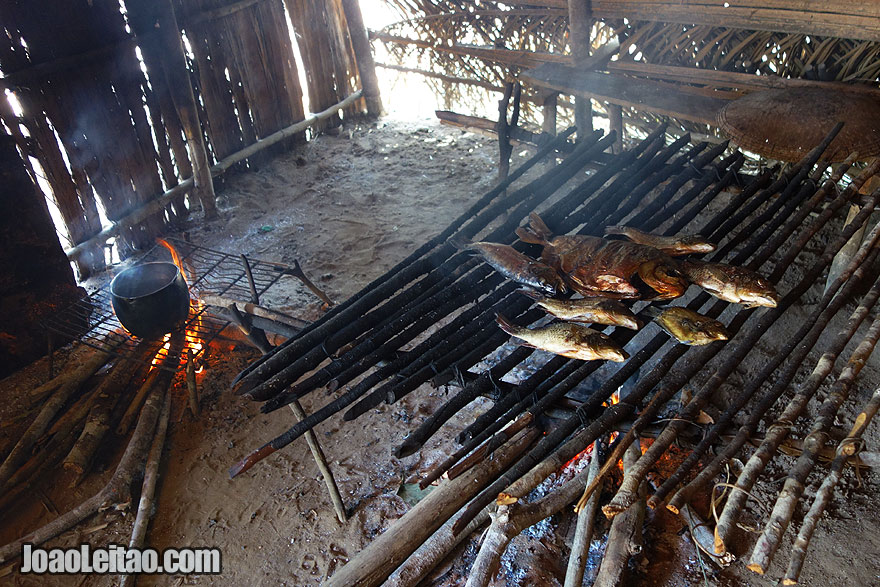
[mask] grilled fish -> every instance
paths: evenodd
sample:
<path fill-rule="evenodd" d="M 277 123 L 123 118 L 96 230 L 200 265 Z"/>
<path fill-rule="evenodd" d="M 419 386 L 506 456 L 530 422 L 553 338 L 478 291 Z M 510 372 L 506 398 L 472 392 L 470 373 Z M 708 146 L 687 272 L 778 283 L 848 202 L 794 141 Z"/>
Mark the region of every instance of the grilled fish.
<path fill-rule="evenodd" d="M 559 322 L 538 328 L 532 329 L 515 325 L 499 314 L 496 319 L 502 330 L 520 340 L 523 345 L 548 351 L 565 357 L 583 360 L 608 360 L 616 362 L 622 362 L 630 356 L 615 342 L 611 338 L 604 334 L 579 324 Z"/>
<path fill-rule="evenodd" d="M 716 246 L 698 235 L 664 236 L 651 234 L 632 227 L 622 226 L 609 226 L 605 228 L 605 235 L 620 235 L 635 243 L 655 248 L 671 256 L 677 256 L 695 253 L 706 253 L 714 251 Z"/>
<path fill-rule="evenodd" d="M 675 260 L 656 248 L 629 242 L 585 235 L 553 236 L 549 229 L 537 214 L 531 213 L 528 227 L 521 227 L 516 230 L 517 235 L 525 242 L 540 244 L 544 246 L 541 257 L 542 261 L 558 270 L 563 275 L 574 290 L 586 296 L 633 298 L 643 297 L 640 291 L 630 280 L 635 274 L 653 291 L 644 297 L 652 299 L 670 299 L 682 295 L 688 286 L 688 282 L 679 274 Z"/>
<path fill-rule="evenodd" d="M 472 242 L 459 238 L 453 238 L 449 242 L 461 250 L 470 250 L 479 253 L 483 260 L 504 276 L 516 282 L 540 291 L 546 295 L 551 296 L 567 293 L 567 288 L 563 279 L 554 268 L 546 264 L 535 260 L 507 245 L 488 242 Z"/>
<path fill-rule="evenodd" d="M 705 345 L 718 340 L 728 340 L 729 336 L 723 324 L 718 321 L 683 307 L 670 307 L 662 310 L 654 308 L 646 309 L 647 313 L 653 317 L 655 322 L 671 336 L 683 344 L 695 346 Z"/>
<path fill-rule="evenodd" d="M 681 263 L 682 273 L 692 282 L 714 296 L 729 302 L 741 304 L 749 308 L 757 306 L 776 307 L 779 297 L 771 282 L 749 269 L 722 264 L 687 260 Z"/>
<path fill-rule="evenodd" d="M 536 304 L 552 315 L 564 320 L 577 322 L 601 324 L 624 327 L 635 330 L 639 329 L 639 321 L 629 308 L 619 301 L 605 298 L 587 298 L 563 300 L 543 297 L 530 290 L 520 290 L 521 292 L 535 300 Z"/>

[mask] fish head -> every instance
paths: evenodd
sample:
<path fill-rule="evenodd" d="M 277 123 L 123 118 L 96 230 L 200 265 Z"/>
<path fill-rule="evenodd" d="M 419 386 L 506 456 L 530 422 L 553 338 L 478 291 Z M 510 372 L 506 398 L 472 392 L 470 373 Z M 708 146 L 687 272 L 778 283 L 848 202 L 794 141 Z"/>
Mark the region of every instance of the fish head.
<path fill-rule="evenodd" d="M 597 359 L 618 362 L 622 362 L 629 358 L 629 354 L 615 341 L 603 333 L 596 332 L 590 337 L 589 344 L 590 349 Z"/>
<path fill-rule="evenodd" d="M 681 238 L 681 243 L 682 247 L 687 249 L 691 253 L 706 253 L 713 252 L 716 248 L 716 246 L 701 236 L 697 235 L 689 235 Z"/>
<path fill-rule="evenodd" d="M 778 304 L 779 300 L 779 296 L 772 284 L 766 279 L 756 275 L 754 278 L 746 280 L 737 287 L 739 296 L 743 303 L 749 307 L 761 306 L 775 308 Z"/>

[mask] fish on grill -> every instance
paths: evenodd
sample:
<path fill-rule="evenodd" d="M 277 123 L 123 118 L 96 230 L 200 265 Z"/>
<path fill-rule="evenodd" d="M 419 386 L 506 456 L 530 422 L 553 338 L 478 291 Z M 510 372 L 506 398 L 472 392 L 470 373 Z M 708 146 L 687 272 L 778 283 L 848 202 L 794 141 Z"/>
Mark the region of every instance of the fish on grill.
<path fill-rule="evenodd" d="M 693 283 L 697 285 L 712 295 L 726 301 L 743 305 L 750 308 L 755 306 L 776 307 L 779 297 L 771 282 L 753 271 L 746 268 L 732 266 L 720 263 L 714 263 L 691 260 L 684 260 L 680 265 L 682 273 Z"/>
<path fill-rule="evenodd" d="M 640 325 L 638 320 L 631 310 L 619 301 L 606 298 L 584 298 L 564 300 L 544 297 L 530 290 L 522 289 L 522 293 L 534 299 L 537 305 L 552 315 L 563 320 L 569 321 L 617 326 L 637 330 Z"/>
<path fill-rule="evenodd" d="M 645 310 L 664 331 L 683 344 L 694 346 L 705 345 L 718 340 L 728 340 L 729 336 L 723 324 L 716 320 L 684 307 L 670 307 L 663 309 L 650 307 Z"/>
<path fill-rule="evenodd" d="M 568 289 L 562 277 L 554 268 L 544 263 L 531 258 L 508 245 L 488 242 L 472 242 L 459 237 L 453 237 L 450 241 L 457 249 L 476 252 L 494 269 L 509 279 L 521 284 L 535 289 L 549 296 L 554 296 L 567 293 Z"/>
<path fill-rule="evenodd" d="M 635 243 L 655 248 L 671 256 L 677 256 L 698 253 L 707 253 L 715 250 L 716 246 L 699 235 L 664 236 L 651 234 L 632 227 L 622 226 L 607 226 L 605 230 L 605 235 L 617 235 L 622 236 Z"/>
<path fill-rule="evenodd" d="M 495 318 L 502 330 L 519 340 L 522 345 L 544 350 L 566 357 L 583 360 L 607 360 L 618 362 L 626 360 L 629 356 L 616 342 L 606 335 L 580 324 L 559 322 L 532 329 L 513 324 L 499 313 Z"/>
<path fill-rule="evenodd" d="M 622 298 L 671 299 L 682 295 L 689 284 L 678 271 L 676 261 L 656 248 L 620 240 L 611 240 L 588 235 L 554 236 L 539 216 L 532 212 L 528 226 L 518 228 L 515 233 L 525 242 L 543 245 L 541 260 L 558 270 L 574 290 L 585 296 L 597 296 Z M 644 294 L 630 280 L 637 275 L 650 290 Z"/>

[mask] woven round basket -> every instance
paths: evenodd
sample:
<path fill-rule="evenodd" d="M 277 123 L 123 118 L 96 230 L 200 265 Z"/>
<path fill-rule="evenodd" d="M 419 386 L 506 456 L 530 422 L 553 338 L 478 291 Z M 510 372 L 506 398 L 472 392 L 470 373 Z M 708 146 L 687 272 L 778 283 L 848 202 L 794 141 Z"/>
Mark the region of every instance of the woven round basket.
<path fill-rule="evenodd" d="M 859 161 L 880 155 L 880 100 L 866 92 L 819 88 L 792 88 L 753 92 L 726 105 L 719 113 L 717 119 L 721 131 L 742 148 L 772 159 L 791 162 L 798 161 L 825 138 L 837 122 L 844 121 L 843 128 L 821 157 L 829 161 L 841 161 L 853 152 L 857 152 Z"/>

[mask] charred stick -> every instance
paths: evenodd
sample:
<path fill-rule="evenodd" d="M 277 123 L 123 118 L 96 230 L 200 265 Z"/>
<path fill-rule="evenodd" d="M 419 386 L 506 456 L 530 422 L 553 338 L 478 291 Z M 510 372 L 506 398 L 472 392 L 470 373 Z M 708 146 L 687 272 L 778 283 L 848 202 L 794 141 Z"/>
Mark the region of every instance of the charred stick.
<path fill-rule="evenodd" d="M 496 454 L 496 458 L 485 461 L 458 479 L 443 484 L 419 502 L 324 583 L 327 587 L 372 586 L 380 585 L 396 566 L 408 556 L 481 488 L 511 464 L 534 439 L 536 431 L 527 431 L 522 434 L 515 443 Z"/>
<path fill-rule="evenodd" d="M 129 544 L 129 548 L 137 549 L 144 548 L 147 530 L 155 509 L 155 491 L 159 476 L 159 467 L 165 442 L 169 420 L 171 403 L 170 397 L 166 394 L 158 420 L 156 431 L 145 465 L 144 476 L 140 498 Z M 125 574 L 120 576 L 120 585 L 123 587 L 136 582 L 137 574 Z"/>
<path fill-rule="evenodd" d="M 598 505 L 599 494 L 595 493 L 583 507 L 577 510 L 578 514 L 574 538 L 573 539 L 565 576 L 564 587 L 582 587 L 585 569 L 590 547 Z M 588 475 L 585 481 L 586 485 L 590 485 L 598 473 L 601 454 L 599 442 L 594 442 L 588 467 Z"/>
<path fill-rule="evenodd" d="M 829 203 L 823 211 L 823 215 L 830 217 L 847 202 L 856 197 L 859 190 L 869 178 L 880 172 L 880 158 L 876 158 L 862 171 L 840 195 Z M 777 263 L 770 275 L 771 281 L 778 281 L 791 265 L 796 255 L 790 250 Z M 796 242 L 798 246 L 802 246 L 812 238 L 825 224 L 814 223 L 803 231 Z"/>
<path fill-rule="evenodd" d="M 504 375 L 524 360 L 531 354 L 532 350 L 526 347 L 520 347 L 503 359 L 496 365 L 480 374 L 476 379 L 466 384 L 458 393 L 436 410 L 415 430 L 406 437 L 403 442 L 393 451 L 396 457 L 401 458 L 413 454 L 450 418 L 460 410 L 481 395 L 490 391 L 495 383 Z"/>
<path fill-rule="evenodd" d="M 341 523 L 345 523 L 347 518 L 344 505 L 334 476 L 327 462 L 326 457 L 313 430 L 309 429 L 305 433 L 307 443 L 318 468 L 324 478 L 325 483 L 338 519 Z M 299 422 L 305 419 L 307 415 L 298 400 L 295 399 L 288 404 Z M 260 349 L 265 353 L 271 349 L 266 340 L 267 350 Z M 253 336 L 254 332 L 247 332 L 249 339 Z M 265 334 L 259 331 L 262 335 L 262 339 L 265 340 Z M 242 317 L 237 314 L 238 319 Z M 239 324 L 240 329 L 243 324 Z"/>
<path fill-rule="evenodd" d="M 500 432 L 469 455 L 447 471 L 448 479 L 453 479 L 459 476 L 489 456 L 498 448 L 511 439 L 520 431 L 531 424 L 534 419 L 531 413 L 525 412 Z"/>
<path fill-rule="evenodd" d="M 518 384 L 494 403 L 492 407 L 478 417 L 458 435 L 457 440 L 461 445 L 479 436 L 484 435 L 480 442 L 505 424 L 510 419 L 502 417 L 521 412 L 525 401 L 544 383 L 553 379 L 555 384 L 557 379 L 566 377 L 579 366 L 579 362 L 569 360 L 563 357 L 555 356 L 524 381 Z"/>
<path fill-rule="evenodd" d="M 166 389 L 171 379 L 170 372 L 163 372 L 164 388 L 154 388 L 141 411 L 137 425 L 119 464 L 105 487 L 92 497 L 51 522 L 21 538 L 0 548 L 0 565 L 20 555 L 25 542 L 39 545 L 49 540 L 99 511 L 99 509 L 127 501 L 131 498 L 131 483 L 142 471 L 146 457 L 151 445 Z"/>
<path fill-rule="evenodd" d="M 251 299 L 251 303 L 255 304 L 259 304 L 259 295 L 257 291 L 250 264 L 247 258 L 244 254 L 239 254 L 244 268 L 246 278 L 249 288 Z"/>
<path fill-rule="evenodd" d="M 816 463 L 817 455 L 827 440 L 828 434 L 840 407 L 846 400 L 855 380 L 874 349 L 880 337 L 880 316 L 874 321 L 864 337 L 851 355 L 847 365 L 838 378 L 832 391 L 819 408 L 819 415 L 813 423 L 810 432 L 803 442 L 803 452 L 793 466 L 777 499 L 768 521 L 752 552 L 747 568 L 759 574 L 764 574 L 774 555 L 793 515 L 796 506 L 804 490 L 806 479 Z M 872 212 L 873 206 L 864 208 L 868 213 Z"/>
<path fill-rule="evenodd" d="M 246 387 L 253 387 L 283 366 L 322 342 L 340 326 L 354 321 L 387 297 L 422 275 L 430 272 L 453 253 L 452 248 L 446 241 L 457 232 L 469 238 L 485 227 L 504 210 L 534 194 L 546 195 L 558 188 L 556 176 L 566 182 L 579 169 L 577 165 L 583 157 L 599 140 L 601 133 L 595 133 L 562 162 L 547 173 L 503 199 L 493 202 L 509 185 L 550 152 L 571 133 L 570 129 L 549 144 L 525 164 L 512 173 L 508 179 L 485 195 L 447 228 L 393 268 L 342 304 L 333 308 L 320 319 L 304 330 L 300 336 L 281 345 L 274 351 L 239 374 L 234 383 L 240 383 Z M 394 297 L 384 306 L 397 309 L 414 297 L 410 287 Z M 373 324 L 363 324 L 364 330 Z"/>
<path fill-rule="evenodd" d="M 864 446 L 863 434 L 880 408 L 880 388 L 877 388 L 856 418 L 847 437 L 838 444 L 835 453 L 830 469 L 819 489 L 809 510 L 804 519 L 800 530 L 792 548 L 792 555 L 782 583 L 786 585 L 793 585 L 797 584 L 802 566 L 814 531 L 820 520 L 828 504 L 832 501 L 834 489 L 839 481 L 842 472 L 849 459 L 858 454 Z"/>
<path fill-rule="evenodd" d="M 715 189 L 707 191 L 707 201 L 711 201 L 724 187 L 732 182 L 735 176 L 735 170 L 741 166 L 744 157 L 737 152 L 704 170 L 704 168 L 723 152 L 727 145 L 723 143 L 698 156 L 670 181 L 662 193 L 651 201 L 637 214 L 627 221 L 629 225 L 636 227 L 652 227 L 660 225 L 656 221 L 656 216 L 670 205 L 676 209 L 669 217 L 674 217 L 676 212 L 693 203 L 695 198 L 714 182 L 716 182 Z M 693 186 L 678 198 L 674 199 L 679 190 L 689 181 L 698 177 Z M 693 206 L 692 212 L 695 217 L 706 206 Z M 733 168 L 727 172 L 728 167 Z"/>
<path fill-rule="evenodd" d="M 300 398 L 313 390 L 335 379 L 337 385 L 343 385 L 379 361 L 418 336 L 427 326 L 464 305 L 472 298 L 472 289 L 478 286 L 498 289 L 488 296 L 492 303 L 515 288 L 510 284 L 503 284 L 503 279 L 497 275 L 490 275 L 487 269 L 479 266 L 454 287 L 448 288 L 443 297 L 429 299 L 401 314 L 399 320 L 380 328 L 374 329 L 370 336 L 340 358 L 308 378 L 294 385 L 287 391 L 268 400 L 262 409 L 265 414 L 284 405 L 287 400 Z M 487 307 L 487 302 L 473 306 L 468 316 Z"/>
<path fill-rule="evenodd" d="M 321 408 L 260 449 L 255 454 L 261 455 L 260 459 L 285 446 L 316 425 L 354 402 L 371 388 L 375 382 L 371 379 L 372 375 L 362 382 L 325 406 Z M 437 332 L 435 336 L 443 337 L 461 325 L 451 324 Z M 389 368 L 393 373 L 397 366 L 397 361 L 393 361 L 388 365 L 380 369 L 379 373 Z M 432 343 L 430 339 L 422 343 L 413 350 L 417 354 L 422 351 L 422 345 L 426 347 Z M 236 475 L 253 464 L 249 465 L 243 465 L 242 469 L 235 472 Z M 405 362 L 409 360 L 405 357 L 399 360 Z M 381 375 L 381 379 L 385 379 L 385 375 Z"/>
<path fill-rule="evenodd" d="M 466 587 L 481 587 L 488 585 L 498 567 L 501 557 L 509 542 L 525 529 L 558 512 L 576 498 L 589 474 L 589 468 L 584 468 L 581 472 L 557 489 L 546 496 L 532 503 L 516 503 L 499 507 L 495 513 L 491 514 L 492 522 L 480 548 L 478 555 L 470 571 Z"/>
<path fill-rule="evenodd" d="M 79 390 L 82 384 L 96 372 L 111 356 L 110 352 L 103 351 L 91 356 L 74 371 L 43 405 L 41 410 L 15 445 L 0 466 L 0 494 L 7 487 L 7 483 L 15 471 L 27 458 L 33 446 L 48 428 L 55 417 L 71 396 Z M 107 341 L 113 348 L 122 342 L 122 337 L 117 335 L 111 335 Z"/>
<path fill-rule="evenodd" d="M 187 348 L 186 352 L 187 358 L 185 370 L 185 376 L 188 395 L 188 404 L 193 417 L 198 418 L 200 414 L 198 392 L 195 371 L 195 358 L 192 349 Z"/>
<path fill-rule="evenodd" d="M 432 360 L 433 352 L 425 353 L 409 366 L 420 366 L 428 362 L 432 364 L 423 366 L 413 375 L 407 377 L 407 368 L 400 375 L 406 379 L 399 383 L 392 381 L 379 387 L 357 405 L 351 408 L 344 416 L 344 420 L 352 420 L 383 402 L 392 403 L 418 387 L 422 383 L 429 380 L 436 372 L 441 371 L 454 364 L 464 370 L 479 362 L 485 355 L 504 343 L 508 336 L 491 323 L 487 325 L 481 322 L 474 323 L 458 331 L 440 345 L 431 350 L 443 350 L 447 347 L 446 343 L 469 339 L 478 343 L 474 353 L 470 353 L 471 364 L 459 360 L 463 354 L 468 354 L 471 350 L 469 346 L 462 346 L 442 357 Z M 508 306 L 506 301 L 502 300 L 495 307 L 495 312 L 506 311 L 516 316 L 528 308 L 530 302 L 519 300 Z M 524 320 L 534 321 L 542 315 L 539 311 L 534 310 L 522 316 Z"/>
<path fill-rule="evenodd" d="M 728 164 L 726 159 L 716 166 L 704 172 L 703 179 L 682 195 L 680 199 L 692 204 L 686 212 L 679 214 L 665 234 L 677 234 L 684 228 L 690 225 L 697 216 L 706 209 L 707 205 L 723 191 L 739 180 L 738 173 L 745 161 L 745 157 L 737 151 L 734 160 Z M 766 172 L 757 178 L 762 180 L 766 176 L 765 181 L 769 181 L 769 176 Z M 716 182 L 711 189 L 705 190 L 712 182 Z"/>

